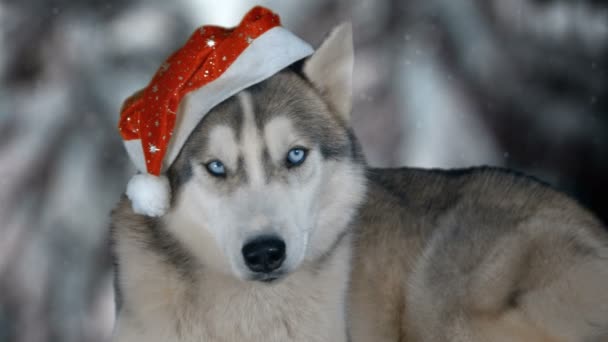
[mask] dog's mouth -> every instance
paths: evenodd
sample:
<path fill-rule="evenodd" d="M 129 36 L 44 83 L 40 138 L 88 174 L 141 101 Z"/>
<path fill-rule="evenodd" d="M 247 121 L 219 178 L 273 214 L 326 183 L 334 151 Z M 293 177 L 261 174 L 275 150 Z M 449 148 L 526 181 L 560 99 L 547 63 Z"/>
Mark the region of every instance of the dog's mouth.
<path fill-rule="evenodd" d="M 274 272 L 270 273 L 262 273 L 253 275 L 251 278 L 252 281 L 256 281 L 271 284 L 269 283 L 274 283 L 284 278 L 285 274 L 285 272 Z"/>

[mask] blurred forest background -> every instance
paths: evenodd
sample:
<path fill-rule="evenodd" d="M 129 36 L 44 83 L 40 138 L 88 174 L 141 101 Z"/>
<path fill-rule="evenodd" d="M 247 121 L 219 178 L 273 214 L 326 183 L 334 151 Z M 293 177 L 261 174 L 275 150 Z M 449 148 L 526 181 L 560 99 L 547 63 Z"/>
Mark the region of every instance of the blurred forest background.
<path fill-rule="evenodd" d="M 319 43 L 326 32 L 342 20 L 353 20 L 356 52 L 354 124 L 370 163 L 377 166 L 459 167 L 484 164 L 506 166 L 534 175 L 575 197 L 608 222 L 608 6 L 604 0 L 318 0 L 296 1 L 259 1 L 281 14 L 284 25 L 315 45 Z M 1 0 L 0 5 L 0 341 L 107 341 L 114 319 L 112 280 L 107 242 L 108 214 L 134 170 L 128 161 L 115 128 L 122 100 L 147 83 L 161 62 L 201 24 L 235 25 L 254 2 L 237 0 L 208 1 L 186 0 L 167 1 L 119 0 Z"/>

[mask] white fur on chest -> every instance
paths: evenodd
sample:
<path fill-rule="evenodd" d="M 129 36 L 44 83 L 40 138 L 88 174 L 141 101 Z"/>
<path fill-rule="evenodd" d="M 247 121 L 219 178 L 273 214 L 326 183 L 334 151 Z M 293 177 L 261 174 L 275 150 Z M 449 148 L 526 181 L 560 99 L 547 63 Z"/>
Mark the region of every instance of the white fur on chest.
<path fill-rule="evenodd" d="M 167 265 L 160 262 L 155 256 L 145 253 L 133 246 L 120 248 L 123 254 L 130 254 L 121 265 L 122 276 L 120 283 L 124 298 L 123 308 L 118 319 L 114 341 L 120 342 L 147 341 L 153 342 L 170 341 L 188 342 L 203 341 L 346 341 L 344 305 L 347 282 L 350 247 L 345 243 L 343 247 L 338 248 L 333 256 L 319 270 L 304 266 L 275 285 L 253 282 L 244 282 L 215 274 L 198 274 L 193 281 L 181 277 Z"/>

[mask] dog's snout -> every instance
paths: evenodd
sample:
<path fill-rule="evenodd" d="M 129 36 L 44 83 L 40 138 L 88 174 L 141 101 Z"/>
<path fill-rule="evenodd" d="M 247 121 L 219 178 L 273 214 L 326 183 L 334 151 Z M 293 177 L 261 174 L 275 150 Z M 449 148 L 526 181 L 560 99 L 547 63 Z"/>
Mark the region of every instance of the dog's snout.
<path fill-rule="evenodd" d="M 285 259 L 286 255 L 286 247 L 283 240 L 274 236 L 263 236 L 255 239 L 245 244 L 242 249 L 242 253 L 246 264 L 251 271 L 258 273 L 269 273 L 279 268 Z"/>

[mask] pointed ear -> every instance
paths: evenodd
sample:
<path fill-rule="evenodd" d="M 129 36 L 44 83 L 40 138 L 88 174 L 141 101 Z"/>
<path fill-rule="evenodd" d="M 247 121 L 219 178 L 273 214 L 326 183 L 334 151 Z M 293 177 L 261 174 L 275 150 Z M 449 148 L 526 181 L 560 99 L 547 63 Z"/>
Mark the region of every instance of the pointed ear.
<path fill-rule="evenodd" d="M 331 107 L 346 123 L 350 122 L 351 111 L 352 107 L 352 79 L 354 60 L 354 56 L 352 34 L 352 26 L 349 22 L 345 22 L 334 28 L 313 55 L 306 60 L 303 71 L 306 76 L 322 95 Z"/>

